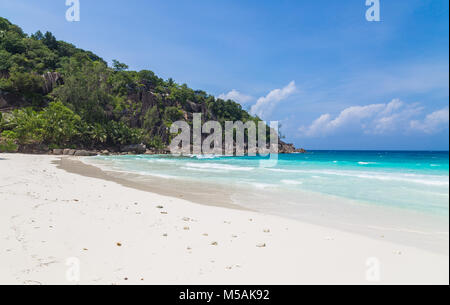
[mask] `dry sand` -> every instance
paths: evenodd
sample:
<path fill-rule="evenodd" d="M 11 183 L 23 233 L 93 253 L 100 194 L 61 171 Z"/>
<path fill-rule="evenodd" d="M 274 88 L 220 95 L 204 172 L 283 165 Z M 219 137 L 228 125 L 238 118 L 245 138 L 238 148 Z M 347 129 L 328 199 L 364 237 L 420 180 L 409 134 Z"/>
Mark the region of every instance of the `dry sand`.
<path fill-rule="evenodd" d="M 65 163 L 74 174 L 58 167 L 59 157 L 12 154 L 0 154 L 0 284 L 336 284 L 449 284 L 449 255 L 434 253 L 377 239 L 264 214 L 225 207 L 226 201 L 211 199 L 211 206 L 188 201 L 174 190 L 171 197 L 150 192 L 144 186 L 128 185 L 124 181 L 105 181 L 100 170 L 78 163 Z"/>

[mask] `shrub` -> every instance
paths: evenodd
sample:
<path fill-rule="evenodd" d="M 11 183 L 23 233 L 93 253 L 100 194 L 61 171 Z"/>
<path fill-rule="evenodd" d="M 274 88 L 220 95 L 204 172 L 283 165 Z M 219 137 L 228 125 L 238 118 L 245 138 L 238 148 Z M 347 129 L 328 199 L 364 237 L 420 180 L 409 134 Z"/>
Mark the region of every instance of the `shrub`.
<path fill-rule="evenodd" d="M 144 142 L 147 146 L 148 147 L 159 149 L 162 149 L 166 147 L 165 143 L 162 140 L 160 136 L 156 136 L 150 137 L 152 136 L 147 136 L 147 137 L 144 141 Z"/>
<path fill-rule="evenodd" d="M 29 108 L 14 111 L 9 125 L 15 132 L 8 137 L 22 145 L 31 144 L 46 144 L 54 146 L 63 146 L 68 144 L 81 142 L 81 129 L 83 125 L 81 118 L 68 108 L 64 106 L 61 102 L 52 102 L 48 107 L 39 112 L 37 112 Z"/>
<path fill-rule="evenodd" d="M 81 136 L 80 129 L 83 123 L 80 116 L 76 115 L 72 110 L 66 107 L 60 102 L 53 102 L 41 112 L 42 120 L 43 138 L 46 143 L 63 146 L 72 142 L 79 143 L 81 142 Z"/>
<path fill-rule="evenodd" d="M 106 144 L 108 139 L 107 131 L 105 129 L 101 124 L 95 124 L 93 125 L 85 125 L 85 127 L 81 133 L 82 133 L 83 137 L 83 143 L 89 146 L 95 145 L 98 144 Z"/>
<path fill-rule="evenodd" d="M 166 126 L 170 126 L 172 123 L 177 121 L 183 119 L 184 115 L 183 111 L 176 107 L 167 107 L 164 112 L 164 121 L 166 125 Z"/>
<path fill-rule="evenodd" d="M 14 131 L 14 140 L 19 144 L 34 144 L 43 142 L 43 128 L 44 124 L 41 115 L 30 108 L 25 108 L 20 110 L 16 110 L 13 112 L 13 116 L 10 122 L 10 125 Z"/>
<path fill-rule="evenodd" d="M 142 130 L 128 127 L 127 125 L 122 122 L 109 121 L 106 125 L 106 129 L 108 137 L 108 144 L 119 145 L 134 144 L 142 142 L 143 136 Z"/>
<path fill-rule="evenodd" d="M 10 131 L 5 131 L 0 134 L 0 152 L 17 152 L 18 148 L 18 146 L 15 141 L 15 136 L 14 132 Z"/>
<path fill-rule="evenodd" d="M 41 92 L 44 82 L 44 79 L 39 75 L 31 73 L 23 72 L 18 71 L 17 69 L 13 68 L 11 72 L 10 76 L 8 80 L 9 84 L 9 90 L 12 91 L 25 94 L 30 94 L 37 93 Z"/>
<path fill-rule="evenodd" d="M 154 106 L 148 110 L 144 117 L 143 128 L 147 130 L 147 131 L 151 131 L 156 127 L 157 127 L 161 120 L 160 121 L 159 112 L 157 106 Z"/>
<path fill-rule="evenodd" d="M 12 55 L 8 52 L 5 50 L 0 50 L 0 72 L 3 71 L 7 71 L 10 69 L 11 65 L 11 60 L 10 60 Z"/>

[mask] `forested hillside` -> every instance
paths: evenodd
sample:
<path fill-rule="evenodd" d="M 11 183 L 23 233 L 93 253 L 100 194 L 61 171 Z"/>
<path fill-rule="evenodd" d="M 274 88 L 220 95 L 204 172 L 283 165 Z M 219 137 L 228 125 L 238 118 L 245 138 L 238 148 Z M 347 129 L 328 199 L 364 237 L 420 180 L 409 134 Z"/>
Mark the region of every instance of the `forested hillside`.
<path fill-rule="evenodd" d="M 191 122 L 193 112 L 202 112 L 204 120 L 216 120 L 220 122 L 258 120 L 242 109 L 241 105 L 230 100 L 224 101 L 202 91 L 191 90 L 186 84 L 179 85 L 171 79 L 163 80 L 149 70 L 129 71 L 127 65 L 116 61 L 110 66 L 100 57 L 88 51 L 82 50 L 69 43 L 57 40 L 51 32 L 26 35 L 21 28 L 0 17 L 0 150 L 8 151 L 24 150 L 28 147 L 38 148 L 44 151 L 52 148 L 119 149 L 121 145 L 143 143 L 149 148 L 164 149 L 170 141 L 169 127 L 172 122 L 184 119 Z"/>

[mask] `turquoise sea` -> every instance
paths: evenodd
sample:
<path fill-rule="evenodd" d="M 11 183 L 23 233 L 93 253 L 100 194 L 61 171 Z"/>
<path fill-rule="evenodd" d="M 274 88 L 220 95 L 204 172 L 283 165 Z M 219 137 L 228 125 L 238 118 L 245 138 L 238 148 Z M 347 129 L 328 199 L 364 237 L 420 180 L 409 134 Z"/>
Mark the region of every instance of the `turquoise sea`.
<path fill-rule="evenodd" d="M 251 190 L 262 194 L 266 191 L 272 195 L 278 192 L 283 195 L 290 194 L 291 201 L 298 191 L 328 195 L 339 198 L 348 199 L 368 205 L 396 208 L 438 215 L 449 216 L 449 152 L 353 151 L 312 151 L 306 154 L 296 154 L 280 155 L 274 167 L 261 167 L 261 157 L 225 157 L 203 156 L 176 157 L 159 155 L 155 156 L 118 156 L 96 157 L 96 161 L 120 171 L 130 172 L 153 176 L 163 179 L 169 179 L 202 181 Z"/>

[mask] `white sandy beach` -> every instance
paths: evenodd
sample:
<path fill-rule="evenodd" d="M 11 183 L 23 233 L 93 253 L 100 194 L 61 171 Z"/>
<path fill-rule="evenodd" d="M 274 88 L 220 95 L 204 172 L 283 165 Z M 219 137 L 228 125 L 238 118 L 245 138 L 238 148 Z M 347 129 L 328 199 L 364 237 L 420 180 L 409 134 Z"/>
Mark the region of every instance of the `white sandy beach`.
<path fill-rule="evenodd" d="M 123 186 L 117 183 L 66 172 L 54 163 L 60 157 L 11 154 L 0 154 L 0 284 L 378 284 L 449 284 L 449 257 L 444 255 L 368 237 L 254 212 L 201 205 L 178 198 L 168 197 Z M 65 265 L 70 257 L 80 262 L 80 282 L 72 282 L 65 276 L 72 266 Z M 379 262 L 379 282 L 376 278 L 377 262 Z"/>

